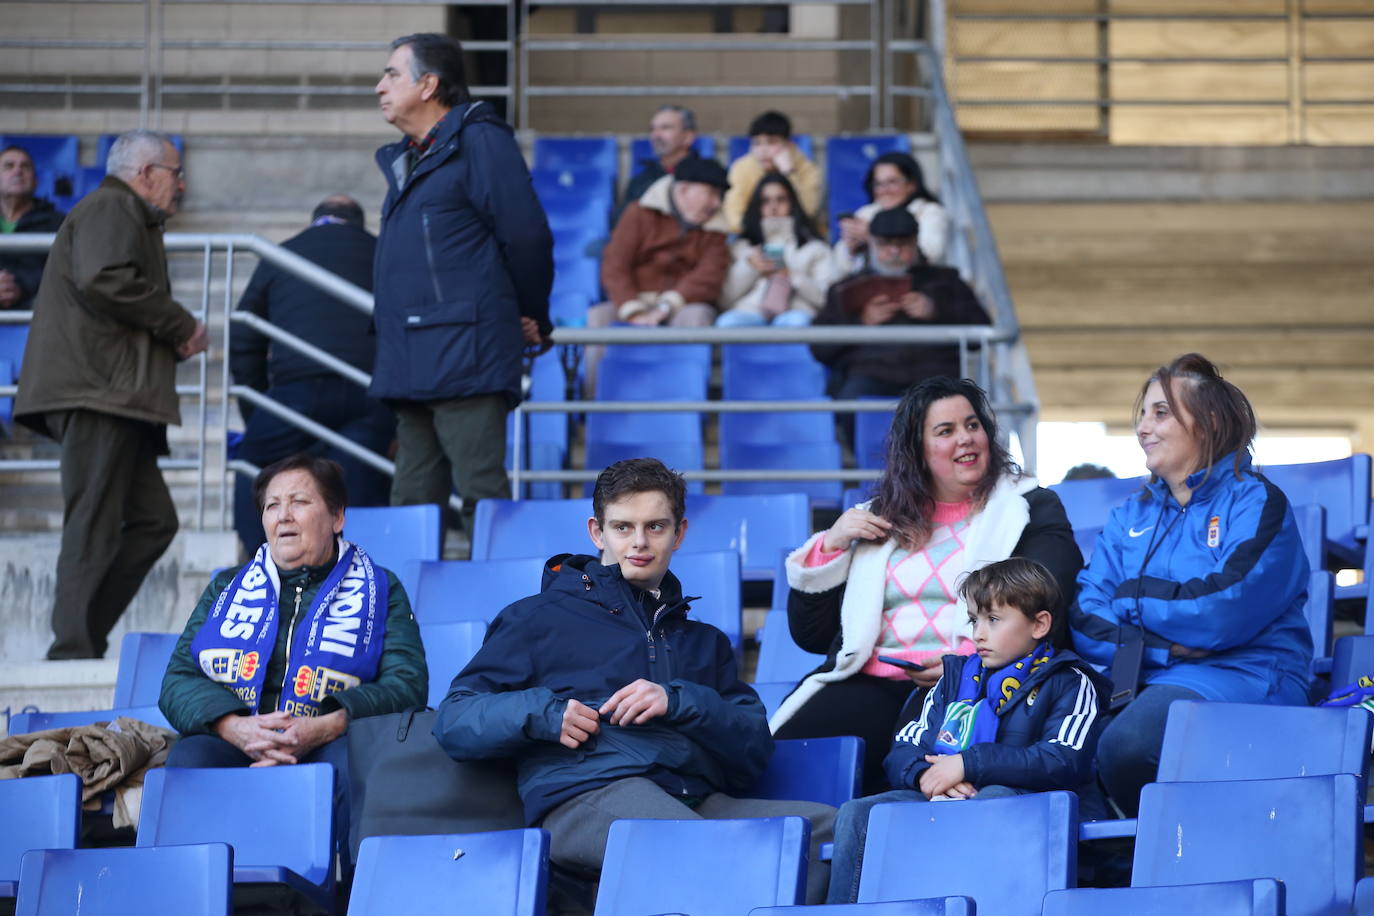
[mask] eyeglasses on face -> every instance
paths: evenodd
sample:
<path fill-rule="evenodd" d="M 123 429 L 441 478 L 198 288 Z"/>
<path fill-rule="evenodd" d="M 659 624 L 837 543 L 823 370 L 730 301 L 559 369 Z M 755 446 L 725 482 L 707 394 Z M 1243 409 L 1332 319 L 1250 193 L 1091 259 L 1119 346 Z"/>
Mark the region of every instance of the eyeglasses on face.
<path fill-rule="evenodd" d="M 148 163 L 149 167 L 165 169 L 172 173 L 173 177 L 177 179 L 183 179 L 186 174 L 185 167 L 173 167 L 158 163 Z"/>

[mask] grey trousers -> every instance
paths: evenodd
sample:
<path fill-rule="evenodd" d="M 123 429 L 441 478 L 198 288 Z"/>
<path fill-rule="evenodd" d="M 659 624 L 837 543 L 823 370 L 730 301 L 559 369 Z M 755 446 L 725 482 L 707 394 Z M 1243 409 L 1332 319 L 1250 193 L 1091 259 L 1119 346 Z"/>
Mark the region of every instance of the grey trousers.
<path fill-rule="evenodd" d="M 819 846 L 832 840 L 836 809 L 819 803 L 735 798 L 722 793 L 713 793 L 694 809 L 688 807 L 647 778 L 631 777 L 579 795 L 561 804 L 546 815 L 541 825 L 551 836 L 551 861 L 577 871 L 592 874 L 600 871 L 606 848 L 608 832 L 612 821 L 626 818 L 686 820 L 778 817 L 792 815 L 806 817 L 811 823 L 811 843 L 807 880 L 806 902 L 813 905 L 824 901 L 829 880 L 829 863 L 819 861 Z"/>
<path fill-rule="evenodd" d="M 109 634 L 155 563 L 171 543 L 178 528 L 177 512 L 156 460 L 165 445 L 165 430 L 157 425 L 87 410 L 50 412 L 46 417 L 48 429 L 61 444 L 60 475 L 64 506 L 63 530 L 57 566 L 52 623 L 55 639 L 47 654 L 48 659 L 99 658 L 106 652 Z"/>
<path fill-rule="evenodd" d="M 398 448 L 390 499 L 393 505 L 447 504 L 450 492 L 456 490 L 464 500 L 463 524 L 470 537 L 476 505 L 483 498 L 509 498 L 510 492 L 505 466 L 507 401 L 504 395 L 494 394 L 438 401 L 392 403 L 397 419 Z"/>

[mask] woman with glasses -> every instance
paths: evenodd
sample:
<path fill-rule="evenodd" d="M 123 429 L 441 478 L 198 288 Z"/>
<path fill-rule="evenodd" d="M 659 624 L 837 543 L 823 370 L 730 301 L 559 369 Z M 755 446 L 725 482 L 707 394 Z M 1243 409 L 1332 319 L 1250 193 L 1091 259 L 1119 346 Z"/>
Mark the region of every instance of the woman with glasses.
<path fill-rule="evenodd" d="M 877 213 L 885 210 L 904 207 L 915 217 L 919 227 L 918 245 L 926 261 L 935 264 L 943 264 L 949 234 L 948 215 L 936 197 L 925 187 L 922 171 L 916 160 L 906 153 L 894 152 L 877 157 L 864 179 L 864 188 L 871 202 L 851 214 L 840 218 L 840 238 L 832 248 L 832 271 L 834 279 L 838 280 L 864 269 L 869 265 L 869 240 L 868 224 Z"/>

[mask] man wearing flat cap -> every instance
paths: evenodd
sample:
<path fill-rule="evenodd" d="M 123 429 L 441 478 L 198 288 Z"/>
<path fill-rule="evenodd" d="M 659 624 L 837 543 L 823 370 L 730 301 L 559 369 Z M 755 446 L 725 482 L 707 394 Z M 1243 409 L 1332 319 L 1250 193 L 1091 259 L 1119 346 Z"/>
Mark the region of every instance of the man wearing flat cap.
<path fill-rule="evenodd" d="M 899 207 L 877 213 L 869 225 L 873 256 L 870 268 L 831 286 L 826 303 L 813 325 L 984 325 L 992 323 L 972 290 L 960 277 L 956 269 L 927 264 L 917 244 L 918 223 L 908 210 Z M 812 344 L 813 356 L 831 369 L 828 393 L 838 399 L 899 396 L 912 384 L 934 375 L 960 376 L 958 345 L 882 345 Z"/>
<path fill-rule="evenodd" d="M 588 327 L 604 327 L 617 322 L 646 326 L 703 327 L 713 324 L 722 287 L 730 264 L 726 238 L 727 226 L 720 212 L 722 196 L 729 186 L 724 168 L 713 159 L 689 158 L 680 162 L 673 173 L 656 180 L 637 201 L 628 204 L 602 254 L 601 280 L 609 300 L 588 310 Z M 588 347 L 587 372 L 589 391 L 594 391 L 594 372 L 602 347 Z"/>

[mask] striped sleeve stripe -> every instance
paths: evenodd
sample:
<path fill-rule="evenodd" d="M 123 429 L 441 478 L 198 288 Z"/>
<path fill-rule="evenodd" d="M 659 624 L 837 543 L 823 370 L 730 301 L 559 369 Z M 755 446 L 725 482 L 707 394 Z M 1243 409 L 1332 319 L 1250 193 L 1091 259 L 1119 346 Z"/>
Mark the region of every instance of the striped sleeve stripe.
<path fill-rule="evenodd" d="M 1083 671 L 1075 669 L 1080 681 L 1073 712 L 1064 718 L 1057 737 L 1052 741 L 1073 750 L 1081 750 L 1086 739 L 1098 714 L 1098 699 L 1096 691 L 1091 681 Z"/>
<path fill-rule="evenodd" d="M 934 698 L 941 685 L 937 683 L 928 693 L 924 702 L 919 719 L 909 722 L 894 736 L 894 740 L 919 745 L 928 726 L 928 721 Z"/>

